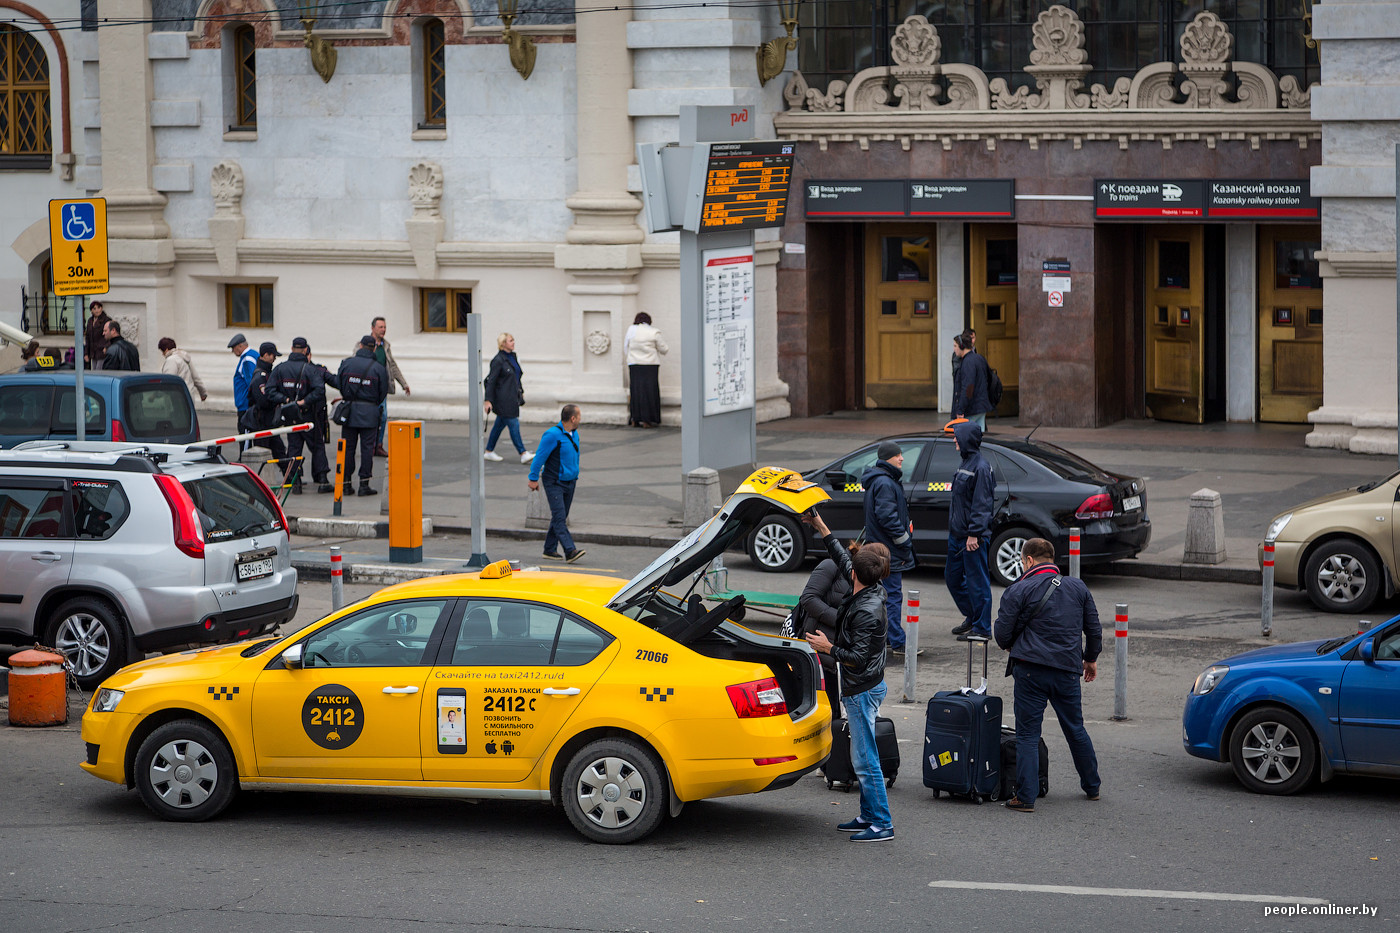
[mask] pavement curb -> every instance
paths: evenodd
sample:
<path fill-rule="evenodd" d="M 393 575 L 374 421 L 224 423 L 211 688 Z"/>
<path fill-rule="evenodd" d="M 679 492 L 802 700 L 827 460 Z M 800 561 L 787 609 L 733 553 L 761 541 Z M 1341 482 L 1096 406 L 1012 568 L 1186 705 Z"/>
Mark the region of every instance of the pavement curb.
<path fill-rule="evenodd" d="M 1258 569 L 1209 565 L 1156 563 L 1137 560 L 1124 560 L 1106 564 L 1096 565 L 1087 569 L 1090 574 L 1127 576 L 1186 582 L 1218 582 L 1262 586 L 1262 572 Z"/>
<path fill-rule="evenodd" d="M 388 522 L 369 519 L 304 517 L 288 515 L 288 523 L 293 534 L 312 537 L 345 538 L 388 539 Z M 631 534 L 616 532 L 576 532 L 571 529 L 572 536 L 576 542 L 614 546 L 659 547 L 668 548 L 682 537 L 679 528 L 673 533 L 668 531 L 651 534 Z M 542 540 L 547 536 L 544 530 L 487 527 L 487 535 L 515 540 Z M 439 523 L 425 516 L 423 534 L 470 536 L 471 526 Z"/>

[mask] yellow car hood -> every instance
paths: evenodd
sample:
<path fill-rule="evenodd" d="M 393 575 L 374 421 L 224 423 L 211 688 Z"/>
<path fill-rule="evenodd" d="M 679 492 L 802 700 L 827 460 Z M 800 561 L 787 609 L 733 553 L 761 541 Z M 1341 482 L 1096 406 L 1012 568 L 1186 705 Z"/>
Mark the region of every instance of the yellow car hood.
<path fill-rule="evenodd" d="M 671 586 L 703 570 L 719 554 L 742 539 L 770 512 L 779 511 L 800 514 L 831 497 L 822 488 L 805 480 L 797 472 L 776 467 L 766 467 L 753 472 L 736 490 L 713 518 L 684 537 L 645 568 L 614 595 L 609 603 L 610 608 L 619 609 L 649 591 L 665 586 Z"/>

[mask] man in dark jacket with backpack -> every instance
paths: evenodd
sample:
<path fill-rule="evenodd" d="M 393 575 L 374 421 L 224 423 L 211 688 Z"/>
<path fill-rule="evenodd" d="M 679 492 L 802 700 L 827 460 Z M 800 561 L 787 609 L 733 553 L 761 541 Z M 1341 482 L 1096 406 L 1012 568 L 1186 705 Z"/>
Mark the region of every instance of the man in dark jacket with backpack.
<path fill-rule="evenodd" d="M 1095 751 L 1083 722 L 1079 677 L 1090 683 L 1097 677 L 1096 661 L 1102 646 L 1101 626 L 1093 597 L 1081 579 L 1062 577 L 1055 566 L 1053 546 L 1043 538 L 1032 538 L 1022 549 L 1023 575 L 1003 593 L 994 630 L 998 645 L 1009 652 L 1009 673 L 1015 678 L 1014 701 L 1017 752 L 1015 794 L 1005 805 L 1016 812 L 1032 813 L 1039 788 L 1039 747 L 1046 703 L 1054 707 L 1087 799 L 1099 800 L 1100 782 Z"/>
<path fill-rule="evenodd" d="M 388 371 L 375 358 L 375 337 L 366 334 L 361 339 L 359 348 L 354 355 L 343 360 L 340 365 L 337 380 L 342 399 L 349 402 L 349 418 L 341 430 L 345 444 L 344 491 L 348 493 L 351 487 L 350 476 L 354 469 L 357 444 L 360 450 L 359 496 L 370 496 L 379 494 L 369 485 L 372 474 L 375 449 L 377 445 L 381 406 L 388 394 Z"/>
<path fill-rule="evenodd" d="M 989 573 L 988 552 L 994 506 L 995 479 L 990 466 L 980 452 L 982 429 L 971 421 L 954 423 L 954 438 L 962 459 L 952 481 L 949 523 L 948 555 L 945 570 L 945 582 L 957 607 L 964 617 L 964 622 L 951 631 L 960 640 L 991 637 L 991 590 Z"/>
<path fill-rule="evenodd" d="M 292 494 L 303 493 L 303 471 L 296 473 L 295 458 L 301 455 L 304 445 L 309 449 L 311 460 L 311 473 L 318 485 L 318 493 L 333 493 L 328 475 L 329 467 L 317 414 L 325 401 L 325 387 L 321 369 L 308 360 L 309 344 L 303 336 L 293 339 L 288 359 L 271 370 L 271 392 L 276 394 L 279 408 L 284 414 L 282 422 L 289 425 L 311 423 L 311 431 L 291 433 L 287 446 L 288 461 L 284 475 L 290 480 L 295 472 Z"/>
<path fill-rule="evenodd" d="M 902 573 L 914 569 L 915 565 L 908 507 L 902 484 L 903 453 L 898 444 L 892 441 L 883 441 L 877 449 L 877 460 L 863 473 L 861 481 L 864 488 L 864 526 L 867 540 L 884 544 L 890 555 L 890 572 L 882 582 L 887 596 L 885 604 L 889 624 L 887 641 L 892 652 L 903 653 L 906 637 L 901 625 L 902 603 Z"/>
<path fill-rule="evenodd" d="M 877 585 L 889 571 L 889 552 L 879 543 L 866 544 L 852 558 L 814 510 L 809 521 L 821 536 L 829 557 L 852 581 L 852 592 L 838 612 L 835 642 L 817 630 L 806 635 L 808 642 L 816 652 L 833 656 L 841 666 L 841 697 L 849 724 L 851 761 L 860 789 L 860 814 L 854 819 L 837 826 L 838 831 L 851 833 L 851 842 L 885 841 L 893 838 L 893 827 L 875 733 L 877 712 L 887 690 L 884 680 L 886 618 L 883 588 Z"/>
<path fill-rule="evenodd" d="M 273 342 L 263 342 L 260 346 L 256 368 L 249 382 L 248 393 L 248 408 L 244 414 L 244 431 L 260 431 L 275 427 L 279 398 L 271 376 L 275 360 L 281 355 Z M 276 460 L 283 460 L 286 456 L 286 446 L 281 436 L 275 435 L 252 443 L 269 449 Z"/>
<path fill-rule="evenodd" d="M 985 430 L 986 413 L 996 408 L 989 395 L 991 378 L 991 371 L 985 359 L 973 349 L 972 338 L 961 334 L 955 340 L 956 353 L 961 354 L 961 363 L 955 374 L 952 413 L 954 418 L 966 418 Z"/>

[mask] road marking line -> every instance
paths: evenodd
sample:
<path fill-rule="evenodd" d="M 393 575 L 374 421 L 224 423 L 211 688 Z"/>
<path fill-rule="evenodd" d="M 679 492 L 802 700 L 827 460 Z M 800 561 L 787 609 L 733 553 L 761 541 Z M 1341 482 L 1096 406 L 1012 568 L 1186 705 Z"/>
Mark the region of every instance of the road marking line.
<path fill-rule="evenodd" d="M 1027 884 L 946 880 L 929 882 L 929 887 L 937 888 L 972 889 L 1077 895 L 1227 901 L 1290 904 L 1324 905 L 1330 902 L 1323 899 L 1293 896 L 1189 891 L 1087 887 L 1082 886 Z"/>

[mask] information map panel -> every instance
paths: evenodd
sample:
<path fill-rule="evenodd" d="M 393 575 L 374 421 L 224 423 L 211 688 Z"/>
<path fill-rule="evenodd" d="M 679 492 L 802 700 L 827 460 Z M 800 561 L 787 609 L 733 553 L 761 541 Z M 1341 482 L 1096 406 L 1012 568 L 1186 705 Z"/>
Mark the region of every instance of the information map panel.
<path fill-rule="evenodd" d="M 784 226 L 795 144 L 781 141 L 710 143 L 699 231 L 730 229 L 736 230 Z"/>

